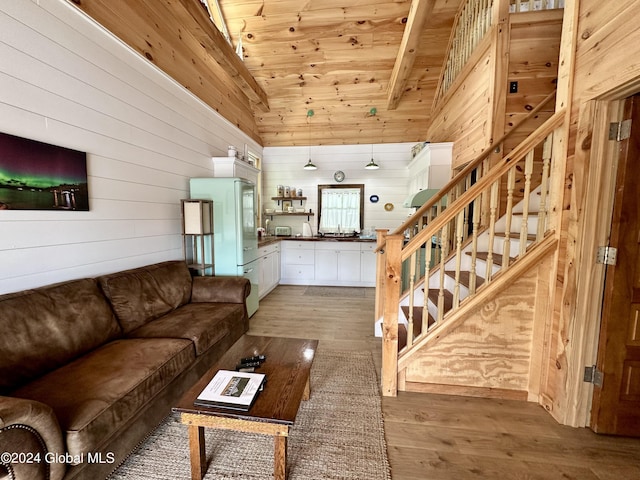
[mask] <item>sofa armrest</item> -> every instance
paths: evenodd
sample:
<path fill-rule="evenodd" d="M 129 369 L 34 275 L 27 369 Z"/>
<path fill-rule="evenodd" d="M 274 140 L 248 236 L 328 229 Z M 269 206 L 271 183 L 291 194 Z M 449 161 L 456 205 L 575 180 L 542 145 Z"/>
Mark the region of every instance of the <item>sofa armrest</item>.
<path fill-rule="evenodd" d="M 195 303 L 200 302 L 225 303 L 235 303 L 244 304 L 251 291 L 251 285 L 249 280 L 243 277 L 221 277 L 202 276 L 193 278 L 191 301 Z"/>
<path fill-rule="evenodd" d="M 8 476 L 17 480 L 26 479 L 45 479 L 58 480 L 62 478 L 66 471 L 64 439 L 58 421 L 53 411 L 49 406 L 36 401 L 12 397 L 0 396 L 0 464 L 0 473 L 11 472 Z"/>

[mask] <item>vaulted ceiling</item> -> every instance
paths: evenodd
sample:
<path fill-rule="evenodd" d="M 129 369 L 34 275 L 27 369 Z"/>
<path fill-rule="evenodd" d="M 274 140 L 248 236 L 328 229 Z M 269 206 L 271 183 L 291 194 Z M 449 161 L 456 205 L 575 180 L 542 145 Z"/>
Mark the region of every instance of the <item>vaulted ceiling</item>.
<path fill-rule="evenodd" d="M 453 22 L 461 0 L 412 0 L 401 0 L 218 0 L 234 46 L 223 46 L 222 36 L 208 19 L 208 14 L 199 0 L 69 0 L 183 85 L 264 146 L 380 143 L 424 140 L 430 119 L 430 112 Z M 233 55 L 233 48 L 241 41 L 244 66 Z M 403 41 L 405 30 L 414 34 Z"/>

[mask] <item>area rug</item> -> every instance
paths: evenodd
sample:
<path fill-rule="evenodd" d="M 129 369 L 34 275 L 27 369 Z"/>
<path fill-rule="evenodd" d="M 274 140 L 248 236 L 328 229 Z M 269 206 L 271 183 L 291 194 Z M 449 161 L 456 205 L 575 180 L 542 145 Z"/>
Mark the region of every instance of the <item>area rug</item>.
<path fill-rule="evenodd" d="M 324 479 L 357 480 L 387 480 L 391 479 L 384 437 L 381 402 L 373 358 L 369 352 L 320 351 L 316 354 L 311 374 L 311 400 L 302 403 L 288 441 L 287 480 L 319 480 Z M 171 480 L 191 478 L 187 427 L 179 423 L 179 417 L 172 415 L 166 419 L 130 457 L 110 476 L 109 480 L 138 479 Z M 273 438 L 269 436 L 205 429 L 208 468 L 205 479 L 263 480 L 273 478 Z"/>
<path fill-rule="evenodd" d="M 360 298 L 365 297 L 366 289 L 361 287 L 342 287 L 320 286 L 309 286 L 304 290 L 304 295 L 309 296 L 332 297 Z"/>

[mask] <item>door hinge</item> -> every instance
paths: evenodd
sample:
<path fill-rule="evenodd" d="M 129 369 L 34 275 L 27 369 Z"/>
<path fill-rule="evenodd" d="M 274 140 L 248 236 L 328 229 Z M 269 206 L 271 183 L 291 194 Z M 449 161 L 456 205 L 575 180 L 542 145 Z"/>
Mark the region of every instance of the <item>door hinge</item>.
<path fill-rule="evenodd" d="M 597 264 L 612 265 L 617 265 L 617 248 L 608 246 L 602 246 L 598 247 L 596 261 Z"/>
<path fill-rule="evenodd" d="M 628 119 L 623 121 L 611 123 L 609 129 L 609 140 L 622 141 L 620 140 L 628 139 L 630 136 L 632 120 Z"/>
<path fill-rule="evenodd" d="M 583 378 L 584 382 L 591 383 L 598 387 L 602 387 L 603 383 L 603 372 L 599 371 L 595 365 L 591 366 L 586 366 L 584 370 L 584 376 Z"/>

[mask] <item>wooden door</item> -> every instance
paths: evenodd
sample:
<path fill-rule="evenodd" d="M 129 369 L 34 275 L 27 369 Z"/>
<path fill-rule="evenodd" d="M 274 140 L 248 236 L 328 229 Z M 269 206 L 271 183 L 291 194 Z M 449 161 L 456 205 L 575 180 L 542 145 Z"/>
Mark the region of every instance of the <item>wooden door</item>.
<path fill-rule="evenodd" d="M 620 148 L 610 240 L 610 246 L 617 248 L 617 265 L 606 267 L 605 286 L 597 365 L 598 370 L 604 373 L 602 387 L 594 387 L 591 421 L 591 428 L 599 433 L 640 436 L 640 234 L 640 95 L 625 100 L 625 119 L 632 118 L 631 137 L 620 142 Z"/>

